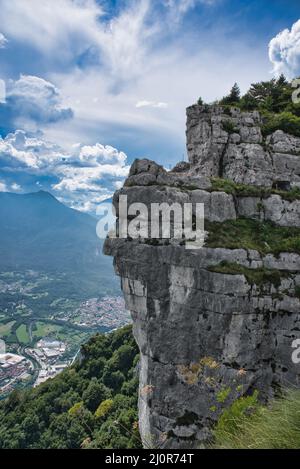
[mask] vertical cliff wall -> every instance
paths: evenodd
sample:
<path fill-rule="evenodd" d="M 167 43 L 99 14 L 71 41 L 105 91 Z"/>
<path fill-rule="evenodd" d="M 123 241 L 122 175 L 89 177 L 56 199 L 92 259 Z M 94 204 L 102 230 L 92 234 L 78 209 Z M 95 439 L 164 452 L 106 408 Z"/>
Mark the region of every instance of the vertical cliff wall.
<path fill-rule="evenodd" d="M 300 182 L 300 140 L 278 131 L 264 140 L 261 131 L 261 119 L 258 113 L 241 113 L 234 109 L 226 113 L 219 107 L 192 106 L 187 112 L 187 145 L 190 163 L 180 163 L 169 173 L 154 162 L 146 160 L 136 161 L 123 188 L 115 194 L 114 203 L 117 208 L 120 195 L 127 195 L 128 203 L 141 202 L 148 206 L 152 203 L 204 203 L 207 235 L 206 245 L 201 249 L 186 249 L 185 240 L 147 239 L 106 239 L 105 253 L 114 256 L 115 270 L 120 277 L 127 306 L 132 314 L 135 336 L 141 352 L 139 403 L 140 431 L 144 442 L 171 448 L 199 448 L 210 438 L 212 427 L 224 409 L 240 396 L 247 395 L 258 389 L 261 400 L 269 400 L 282 386 L 299 385 L 300 369 L 292 360 L 293 342 L 300 337 L 300 237 L 300 198 L 294 188 Z M 264 230 L 270 230 L 268 242 L 261 242 L 265 235 Z M 225 236 L 228 230 L 234 230 L 232 238 Z M 285 236 L 294 236 L 287 244 Z M 272 237 L 272 228 L 276 236 L 276 243 Z"/>

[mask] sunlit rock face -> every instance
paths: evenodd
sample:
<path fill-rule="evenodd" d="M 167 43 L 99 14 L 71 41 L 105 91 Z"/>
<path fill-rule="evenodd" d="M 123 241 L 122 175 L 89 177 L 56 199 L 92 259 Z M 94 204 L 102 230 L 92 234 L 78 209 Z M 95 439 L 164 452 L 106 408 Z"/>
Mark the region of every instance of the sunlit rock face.
<path fill-rule="evenodd" d="M 248 112 L 242 112 L 237 109 L 226 110 L 217 106 L 201 106 L 195 105 L 187 108 L 187 147 L 189 160 L 192 166 L 192 172 L 211 177 L 219 177 L 231 180 L 237 183 L 249 184 L 257 186 L 270 187 L 277 183 L 295 185 L 300 185 L 300 138 L 288 135 L 279 130 L 264 139 L 261 131 L 262 119 L 258 111 Z"/>
<path fill-rule="evenodd" d="M 184 448 L 199 448 L 210 440 L 212 428 L 224 409 L 239 397 L 251 394 L 257 389 L 263 402 L 271 399 L 281 387 L 299 385 L 300 365 L 292 361 L 293 345 L 300 336 L 300 255 L 292 252 L 262 254 L 256 250 L 243 248 L 235 249 L 204 247 L 200 249 L 186 249 L 185 245 L 177 240 L 125 239 L 107 239 L 104 248 L 106 254 L 114 257 L 115 270 L 120 277 L 127 308 L 131 311 L 134 325 L 134 334 L 140 349 L 139 425 L 145 447 Z M 219 107 L 193 106 L 187 110 L 187 143 L 189 162 L 181 162 L 170 172 L 150 160 L 135 161 L 124 187 L 114 195 L 114 204 L 118 210 L 119 195 L 128 195 L 128 204 L 143 203 L 150 209 L 150 203 L 204 203 L 206 221 L 221 223 L 243 217 L 270 222 L 283 227 L 300 227 L 300 201 L 272 191 L 278 184 L 286 189 L 299 183 L 300 140 L 278 131 L 264 139 L 261 132 L 261 118 L 258 112 L 242 113 L 234 109 L 226 112 Z M 270 190 L 256 193 L 252 196 L 215 190 L 211 177 L 215 177 Z M 271 277 L 268 281 L 260 282 L 245 273 L 268 271 Z M 217 271 L 219 266 L 225 263 L 245 270 L 238 273 Z"/>

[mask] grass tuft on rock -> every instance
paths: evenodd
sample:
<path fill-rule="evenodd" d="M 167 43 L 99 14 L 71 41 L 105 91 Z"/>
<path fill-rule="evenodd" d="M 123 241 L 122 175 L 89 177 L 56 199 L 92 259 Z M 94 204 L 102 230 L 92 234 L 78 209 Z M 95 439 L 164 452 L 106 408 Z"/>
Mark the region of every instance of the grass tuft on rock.
<path fill-rule="evenodd" d="M 280 286 L 282 277 L 286 276 L 286 272 L 272 269 L 260 268 L 254 269 L 250 269 L 236 263 L 230 263 L 226 261 L 222 261 L 221 263 L 215 266 L 211 266 L 208 270 L 212 272 L 227 274 L 232 275 L 244 275 L 248 283 L 252 285 L 256 285 L 260 286 L 264 284 L 271 284 L 277 288 Z"/>
<path fill-rule="evenodd" d="M 212 183 L 211 191 L 221 191 L 239 197 L 251 197 L 266 198 L 272 195 L 280 195 L 283 199 L 291 202 L 295 200 L 300 200 L 300 190 L 297 186 L 288 191 L 283 190 L 279 190 L 274 188 L 261 187 L 248 185 L 235 183 L 229 180 L 220 178 L 211 178 L 211 185 Z"/>
<path fill-rule="evenodd" d="M 300 228 L 292 227 L 281 227 L 269 222 L 261 222 L 256 220 L 245 218 L 240 218 L 236 220 L 229 220 L 222 223 L 212 222 L 205 221 L 205 230 L 209 232 L 206 242 L 206 247 L 216 248 L 239 249 L 250 249 L 255 250 L 264 255 L 270 253 L 277 255 L 282 252 L 294 252 L 300 254 Z"/>
<path fill-rule="evenodd" d="M 300 390 L 292 390 L 287 392 L 283 398 L 272 401 L 267 408 L 259 404 L 257 398 L 257 392 L 250 396 L 239 399 L 232 404 L 230 408 L 226 409 L 221 416 L 214 430 L 214 447 L 221 449 L 300 449 Z"/>

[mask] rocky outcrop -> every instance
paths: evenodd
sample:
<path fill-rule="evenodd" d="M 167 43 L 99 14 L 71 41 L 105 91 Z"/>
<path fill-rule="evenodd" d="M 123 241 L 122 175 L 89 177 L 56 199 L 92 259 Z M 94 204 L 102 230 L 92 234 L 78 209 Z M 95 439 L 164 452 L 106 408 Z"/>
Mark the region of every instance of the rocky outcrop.
<path fill-rule="evenodd" d="M 261 221 L 270 221 L 280 226 L 286 226 L 300 227 L 300 195 L 294 199 L 288 191 L 262 191 L 257 190 L 257 195 L 253 195 L 250 190 L 248 195 L 227 193 L 222 190 L 214 190 L 209 177 L 192 175 L 196 169 L 189 165 L 186 172 L 165 171 L 162 167 L 157 167 L 157 175 L 140 172 L 136 174 L 133 169 L 123 188 L 115 193 L 114 202 L 117 207 L 119 195 L 127 195 L 129 204 L 137 202 L 141 202 L 149 206 L 152 203 L 197 203 L 205 203 L 205 217 L 208 221 L 221 222 L 228 220 L 233 220 L 239 217 L 248 217 L 255 218 Z M 142 160 L 134 163 L 135 168 L 140 163 L 142 168 L 147 164 L 156 165 L 148 160 Z"/>
<path fill-rule="evenodd" d="M 222 177 L 238 183 L 249 184 L 257 186 L 270 187 L 276 183 L 296 185 L 300 185 L 300 139 L 286 134 L 279 130 L 265 139 L 261 133 L 262 119 L 258 111 L 243 113 L 237 109 L 225 110 L 221 107 L 213 106 L 201 106 L 195 105 L 187 108 L 187 145 L 189 160 L 193 166 L 193 172 L 210 177 Z"/>
<path fill-rule="evenodd" d="M 226 407 L 239 397 L 248 395 L 257 389 L 262 400 L 271 399 L 279 388 L 292 385 L 299 386 L 300 368 L 292 359 L 294 340 L 300 338 L 300 255 L 292 252 L 262 254 L 256 250 L 215 248 L 187 249 L 183 243 L 173 240 L 129 239 L 106 239 L 105 253 L 114 257 L 115 271 L 120 276 L 127 307 L 132 313 L 134 333 L 141 352 L 139 401 L 140 431 L 145 444 L 170 448 L 199 448 L 210 439 L 212 427 Z M 187 134 L 189 163 L 180 163 L 170 172 L 150 160 L 136 161 L 123 188 L 114 195 L 114 203 L 117 208 L 120 195 L 127 195 L 129 204 L 142 201 L 147 207 L 152 203 L 171 203 L 204 202 L 206 220 L 219 223 L 244 217 L 271 222 L 280 226 L 300 227 L 300 201 L 284 191 L 277 191 L 277 182 L 286 183 L 285 189 L 297 184 L 300 140 L 277 131 L 264 140 L 260 131 L 261 119 L 259 113 L 242 113 L 233 109 L 226 115 L 221 108 L 193 106 L 188 109 Z M 251 186 L 252 190 L 239 192 L 218 190 L 211 177 L 219 177 Z"/>

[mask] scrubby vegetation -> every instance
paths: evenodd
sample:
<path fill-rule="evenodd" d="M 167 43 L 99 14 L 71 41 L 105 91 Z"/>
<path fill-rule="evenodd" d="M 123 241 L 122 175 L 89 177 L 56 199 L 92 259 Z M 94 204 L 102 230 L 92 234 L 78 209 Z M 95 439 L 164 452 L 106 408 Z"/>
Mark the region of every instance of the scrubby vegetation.
<path fill-rule="evenodd" d="M 219 178 L 211 178 L 211 185 L 212 183 L 211 191 L 222 191 L 235 196 L 246 197 L 253 197 L 266 198 L 272 195 L 272 194 L 281 196 L 285 200 L 287 200 L 291 202 L 295 200 L 300 200 L 300 190 L 297 186 L 289 190 L 282 190 L 274 188 L 270 188 L 255 186 L 248 185 L 236 183 L 230 180 Z"/>
<path fill-rule="evenodd" d="M 231 121 L 224 121 L 222 124 L 223 130 L 230 134 L 232 134 L 238 132 L 238 130 Z"/>
<path fill-rule="evenodd" d="M 265 136 L 277 130 L 283 130 L 283 131 L 296 136 L 300 136 L 300 104 L 294 103 L 292 99 L 292 94 L 296 91 L 291 82 L 287 81 L 283 74 L 277 79 L 274 78 L 269 81 L 261 82 L 252 84 L 250 88 L 242 97 L 238 85 L 235 83 L 230 93 L 217 103 L 224 106 L 225 110 L 233 106 L 240 108 L 243 111 L 251 111 L 256 110 L 260 111 L 263 117 L 263 124 L 262 131 Z"/>
<path fill-rule="evenodd" d="M 273 114 L 269 112 L 264 112 L 264 124 L 262 128 L 262 132 L 264 136 L 266 136 L 276 131 L 277 130 L 281 130 L 287 133 L 295 136 L 300 137 L 300 117 L 296 116 L 291 112 L 285 112 L 287 111 L 277 114 Z"/>
<path fill-rule="evenodd" d="M 226 221 L 222 223 L 211 222 L 205 221 L 205 228 L 209 233 L 206 242 L 206 247 L 216 248 L 221 247 L 231 249 L 251 249 L 256 250 L 262 254 L 272 253 L 277 255 L 281 252 L 294 252 L 300 254 L 300 228 L 292 227 L 281 227 L 269 222 L 261 222 L 256 220 L 245 218 L 238 218 L 240 219 Z"/>
<path fill-rule="evenodd" d="M 281 278 L 287 274 L 285 272 L 272 269 L 261 268 L 253 269 L 247 268 L 239 264 L 235 263 L 230 263 L 223 260 L 221 263 L 215 266 L 212 266 L 208 269 L 212 272 L 234 275 L 244 275 L 249 283 L 252 285 L 253 284 L 260 286 L 266 283 L 271 283 L 276 287 L 280 286 Z"/>
<path fill-rule="evenodd" d="M 4 401 L 0 402 L 0 448 L 113 448 L 136 448 L 141 447 L 137 421 L 137 393 L 138 381 L 136 368 L 138 361 L 138 350 L 131 331 L 131 326 L 127 327 L 107 335 L 97 335 L 90 339 L 82 348 L 82 359 L 61 374 L 34 389 L 23 391 L 15 391 Z"/>
<path fill-rule="evenodd" d="M 211 178 L 211 185 L 212 183 L 211 191 L 222 191 L 232 195 L 248 197 L 266 197 L 271 195 L 271 189 L 267 188 L 263 188 L 258 186 L 253 186 L 235 183 L 230 180 L 219 178 Z"/>
<path fill-rule="evenodd" d="M 283 398 L 272 401 L 267 408 L 259 404 L 257 391 L 251 396 L 238 399 L 229 408 L 224 411 L 217 424 L 214 430 L 214 448 L 231 449 L 299 449 L 300 445 L 300 390 L 294 390 L 288 392 Z"/>

